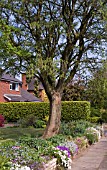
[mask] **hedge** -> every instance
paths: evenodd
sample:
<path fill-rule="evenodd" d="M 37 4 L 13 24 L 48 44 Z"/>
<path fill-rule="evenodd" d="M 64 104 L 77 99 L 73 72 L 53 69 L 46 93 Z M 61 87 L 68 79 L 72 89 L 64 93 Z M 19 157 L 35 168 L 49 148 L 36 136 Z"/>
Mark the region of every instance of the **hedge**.
<path fill-rule="evenodd" d="M 38 102 L 10 102 L 8 103 L 0 103 L 0 114 L 3 114 L 6 120 L 9 121 L 16 121 L 20 119 L 21 118 L 25 117 L 29 114 L 33 114 L 41 119 L 43 119 L 47 114 L 48 116 L 49 105 L 48 103 Z"/>
<path fill-rule="evenodd" d="M 42 119 L 49 114 L 49 103 L 41 102 L 11 102 L 7 103 L 0 103 L 0 114 L 4 115 L 5 119 L 9 122 L 12 121 L 16 121 L 20 119 L 21 118 L 25 117 L 29 114 L 33 114 L 39 118 Z M 66 102 L 62 102 L 62 120 L 67 121 L 71 120 L 75 120 L 82 119 L 87 120 L 90 114 L 90 103 L 85 101 L 68 101 Z"/>
<path fill-rule="evenodd" d="M 66 121 L 73 120 L 81 120 L 79 119 L 87 120 L 90 115 L 90 103 L 86 101 L 65 101 L 67 102 L 62 102 L 62 113 L 61 117 L 62 115 L 62 120 Z"/>

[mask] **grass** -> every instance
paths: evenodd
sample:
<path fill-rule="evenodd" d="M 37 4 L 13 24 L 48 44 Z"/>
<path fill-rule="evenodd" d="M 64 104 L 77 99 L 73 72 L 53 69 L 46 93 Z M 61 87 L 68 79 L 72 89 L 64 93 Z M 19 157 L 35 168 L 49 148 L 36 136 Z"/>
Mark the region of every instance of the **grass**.
<path fill-rule="evenodd" d="M 8 127 L 6 128 L 0 128 L 0 140 L 11 139 L 19 139 L 21 137 L 25 136 L 36 137 L 40 137 L 43 133 L 44 129 L 36 129 L 32 127 L 27 128 L 15 127 Z"/>

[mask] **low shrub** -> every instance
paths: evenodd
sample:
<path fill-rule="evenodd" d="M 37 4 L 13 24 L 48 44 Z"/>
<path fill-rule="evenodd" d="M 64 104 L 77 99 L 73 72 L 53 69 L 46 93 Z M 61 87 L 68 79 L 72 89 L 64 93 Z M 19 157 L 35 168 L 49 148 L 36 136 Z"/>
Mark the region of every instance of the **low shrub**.
<path fill-rule="evenodd" d="M 58 135 L 56 135 L 46 140 L 50 142 L 51 142 L 53 146 L 57 146 L 61 144 L 62 143 L 64 143 L 66 138 L 68 137 L 61 134 Z"/>
<path fill-rule="evenodd" d="M 107 123 L 107 110 L 106 110 L 102 113 L 101 120 L 102 118 L 102 122 Z"/>
<path fill-rule="evenodd" d="M 18 121 L 17 122 L 20 126 L 26 128 L 24 127 L 34 126 L 36 121 L 36 117 L 32 114 L 28 115 L 24 118 L 22 119 L 21 119 Z"/>
<path fill-rule="evenodd" d="M 79 136 L 83 136 L 83 135 L 85 132 L 86 128 L 90 127 L 91 125 L 91 123 L 87 121 L 83 120 L 78 120 L 80 121 L 73 121 L 66 123 L 67 122 L 62 122 L 60 128 L 60 133 L 64 135 L 71 135 L 73 137 Z"/>
<path fill-rule="evenodd" d="M 93 116 L 95 117 L 89 117 L 89 119 L 88 120 L 92 123 L 102 123 L 101 117 L 97 117 Z"/>
<path fill-rule="evenodd" d="M 76 137 L 75 142 L 80 150 L 83 148 L 86 148 L 88 145 L 88 141 L 86 137 L 84 136 L 80 137 Z"/>
<path fill-rule="evenodd" d="M 37 128 L 42 128 L 46 126 L 46 122 L 42 120 L 38 119 L 35 121 L 34 127 Z"/>
<path fill-rule="evenodd" d="M 89 144 L 93 144 L 94 143 L 99 141 L 97 140 L 99 140 L 101 136 L 100 135 L 100 131 L 93 127 L 88 127 L 90 128 L 87 128 L 85 132 L 85 136 L 86 136 L 89 142 Z"/>
<path fill-rule="evenodd" d="M 39 119 L 32 114 L 28 115 L 24 118 L 17 121 L 17 124 L 20 125 L 20 126 L 25 128 L 31 126 L 37 128 L 43 128 L 46 124 L 46 122 L 42 120 Z"/>
<path fill-rule="evenodd" d="M 0 170 L 10 170 L 11 166 L 9 160 L 10 159 L 6 157 L 8 156 L 0 156 Z"/>
<path fill-rule="evenodd" d="M 91 107 L 90 110 L 90 116 L 93 117 L 100 117 L 101 116 L 101 112 L 99 108 L 97 108 Z"/>
<path fill-rule="evenodd" d="M 30 148 L 34 148 L 39 151 L 41 151 L 41 148 L 43 151 L 43 148 L 49 147 L 49 142 L 45 141 L 47 140 L 37 138 L 23 137 L 25 138 L 20 138 L 19 142 L 30 147 Z"/>
<path fill-rule="evenodd" d="M 95 143 L 96 141 L 97 136 L 95 134 L 91 133 L 86 133 L 85 135 L 88 140 L 88 141 L 90 145 Z"/>

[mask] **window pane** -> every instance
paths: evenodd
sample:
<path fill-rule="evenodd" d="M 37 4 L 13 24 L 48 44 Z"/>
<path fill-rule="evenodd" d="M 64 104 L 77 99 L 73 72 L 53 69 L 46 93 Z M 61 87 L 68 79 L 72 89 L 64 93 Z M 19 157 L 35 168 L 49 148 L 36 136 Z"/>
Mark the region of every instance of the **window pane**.
<path fill-rule="evenodd" d="M 10 86 L 10 90 L 14 90 L 18 91 L 18 83 L 11 83 Z"/>
<path fill-rule="evenodd" d="M 16 83 L 15 90 L 18 90 L 18 83 Z"/>
<path fill-rule="evenodd" d="M 15 89 L 16 86 L 14 82 L 12 85 L 12 90 L 16 90 Z"/>

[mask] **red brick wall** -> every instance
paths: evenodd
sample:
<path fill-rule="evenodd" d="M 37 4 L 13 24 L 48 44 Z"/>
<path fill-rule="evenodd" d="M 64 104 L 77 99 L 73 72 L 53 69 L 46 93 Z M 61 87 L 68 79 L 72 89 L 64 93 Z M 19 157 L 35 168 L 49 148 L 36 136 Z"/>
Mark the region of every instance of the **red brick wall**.
<path fill-rule="evenodd" d="M 20 95 L 20 88 L 19 86 L 19 91 L 11 90 L 10 89 L 10 83 L 9 82 L 1 81 L 0 82 L 0 102 L 6 102 L 8 101 L 4 98 L 4 94 L 15 94 Z"/>
<path fill-rule="evenodd" d="M 22 73 L 22 89 L 27 90 L 27 85 L 26 78 L 26 74 L 24 73 Z"/>

